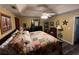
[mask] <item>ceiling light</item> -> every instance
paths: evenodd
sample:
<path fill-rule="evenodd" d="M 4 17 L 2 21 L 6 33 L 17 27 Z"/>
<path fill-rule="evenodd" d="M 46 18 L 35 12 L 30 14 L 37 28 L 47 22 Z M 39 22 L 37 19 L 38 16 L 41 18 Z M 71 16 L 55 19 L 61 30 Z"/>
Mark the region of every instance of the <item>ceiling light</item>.
<path fill-rule="evenodd" d="M 51 17 L 51 15 L 47 13 L 44 13 L 41 15 Z"/>
<path fill-rule="evenodd" d="M 41 19 L 47 19 L 52 16 L 56 14 L 54 13 L 42 13 Z"/>
<path fill-rule="evenodd" d="M 45 15 L 50 17 L 51 16 L 56 14 L 54 13 L 44 13 L 41 15 Z"/>
<path fill-rule="evenodd" d="M 41 16 L 41 19 L 48 19 L 48 16 Z"/>

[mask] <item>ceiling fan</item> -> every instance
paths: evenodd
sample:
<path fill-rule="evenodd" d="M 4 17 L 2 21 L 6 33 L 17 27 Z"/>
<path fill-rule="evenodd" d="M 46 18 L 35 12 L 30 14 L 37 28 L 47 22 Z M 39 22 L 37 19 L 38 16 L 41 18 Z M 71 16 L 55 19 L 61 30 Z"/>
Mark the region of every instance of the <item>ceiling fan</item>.
<path fill-rule="evenodd" d="M 47 19 L 52 16 L 56 14 L 57 13 L 42 13 L 41 18 L 42 19 Z"/>

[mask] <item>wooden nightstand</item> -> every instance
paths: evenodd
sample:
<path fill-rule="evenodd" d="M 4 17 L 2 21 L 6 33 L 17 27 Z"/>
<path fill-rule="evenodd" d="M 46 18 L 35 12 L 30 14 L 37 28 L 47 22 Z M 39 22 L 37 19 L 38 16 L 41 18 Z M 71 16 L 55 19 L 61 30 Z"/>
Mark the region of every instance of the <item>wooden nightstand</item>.
<path fill-rule="evenodd" d="M 49 33 L 53 36 L 57 38 L 57 29 L 54 27 L 50 28 L 50 29 Z"/>

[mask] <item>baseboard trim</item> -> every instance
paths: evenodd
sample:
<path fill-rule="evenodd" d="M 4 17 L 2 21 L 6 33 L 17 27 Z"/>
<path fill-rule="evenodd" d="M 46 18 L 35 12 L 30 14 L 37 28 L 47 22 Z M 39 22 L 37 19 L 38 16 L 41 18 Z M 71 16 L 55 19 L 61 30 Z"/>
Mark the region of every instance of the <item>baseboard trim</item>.
<path fill-rule="evenodd" d="M 61 40 L 70 44 L 71 45 L 72 45 L 74 44 L 64 39 L 61 39 Z"/>

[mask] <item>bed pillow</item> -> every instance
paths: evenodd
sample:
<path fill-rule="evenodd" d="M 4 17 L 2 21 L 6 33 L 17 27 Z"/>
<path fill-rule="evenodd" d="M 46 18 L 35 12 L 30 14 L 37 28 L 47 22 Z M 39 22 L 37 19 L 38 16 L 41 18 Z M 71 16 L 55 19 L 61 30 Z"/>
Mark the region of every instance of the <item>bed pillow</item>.
<path fill-rule="evenodd" d="M 24 33 L 25 35 L 30 36 L 30 32 L 28 31 L 24 31 Z"/>
<path fill-rule="evenodd" d="M 25 53 L 23 51 L 25 47 L 25 41 L 24 43 L 23 39 L 16 37 L 18 38 L 14 38 L 11 42 L 12 43 L 8 44 L 8 48 L 10 49 L 11 48 L 18 53 Z"/>
<path fill-rule="evenodd" d="M 23 40 L 19 40 L 21 41 L 15 43 L 14 45 L 14 49 L 19 53 L 23 53 L 24 45 L 25 44 Z"/>
<path fill-rule="evenodd" d="M 19 37 L 23 37 L 21 38 L 26 42 L 32 42 L 31 37 L 27 35 L 24 34 Z"/>
<path fill-rule="evenodd" d="M 22 35 L 19 37 L 22 37 L 25 42 L 32 42 L 29 31 L 24 31 Z"/>
<path fill-rule="evenodd" d="M 14 43 L 13 44 L 18 42 L 23 39 L 19 36 L 21 35 L 16 35 L 10 43 Z"/>

